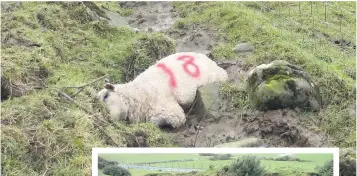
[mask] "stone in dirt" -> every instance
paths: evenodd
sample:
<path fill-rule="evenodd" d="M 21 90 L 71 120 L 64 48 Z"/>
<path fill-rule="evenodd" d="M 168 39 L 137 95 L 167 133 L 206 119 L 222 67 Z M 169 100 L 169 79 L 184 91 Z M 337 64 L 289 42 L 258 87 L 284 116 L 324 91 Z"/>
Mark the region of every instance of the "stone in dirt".
<path fill-rule="evenodd" d="M 215 148 L 231 148 L 248 147 L 259 147 L 263 145 L 263 141 L 262 139 L 254 138 L 247 138 L 242 140 L 231 142 L 220 144 L 215 146 Z"/>
<path fill-rule="evenodd" d="M 319 111 L 321 108 L 322 103 L 321 96 L 319 92 L 319 88 L 312 80 L 310 74 L 306 72 L 299 67 L 291 64 L 283 60 L 276 60 L 268 64 L 262 64 L 250 71 L 248 79 L 248 91 L 250 94 L 251 102 L 254 107 L 260 110 L 278 109 L 287 108 L 301 108 L 306 110 Z"/>
<path fill-rule="evenodd" d="M 211 84 L 204 86 L 200 88 L 199 89 L 199 90 L 201 94 L 202 100 L 205 106 L 205 107 L 210 108 L 210 111 L 215 111 L 219 109 L 219 105 L 217 101 L 218 101 L 217 99 L 219 96 L 220 85 L 216 83 L 217 84 Z"/>
<path fill-rule="evenodd" d="M 241 43 L 237 45 L 236 45 L 234 49 L 233 47 L 233 51 L 237 52 L 235 53 L 240 53 L 253 52 L 254 50 L 254 48 L 251 44 L 247 43 Z"/>

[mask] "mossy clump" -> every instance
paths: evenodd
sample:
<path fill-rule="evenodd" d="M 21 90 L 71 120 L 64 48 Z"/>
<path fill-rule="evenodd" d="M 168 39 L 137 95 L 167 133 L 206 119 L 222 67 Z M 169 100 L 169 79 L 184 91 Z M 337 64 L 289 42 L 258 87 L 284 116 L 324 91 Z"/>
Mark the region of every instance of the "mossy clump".
<path fill-rule="evenodd" d="M 259 66 L 252 70 L 248 79 L 248 89 L 253 107 L 262 110 L 285 108 L 293 108 L 298 107 L 303 109 L 307 109 L 315 111 L 319 111 L 321 107 L 321 99 L 318 86 L 312 82 L 309 74 L 305 72 L 300 68 L 285 61 L 281 60 L 276 60 L 267 65 L 265 64 Z"/>
<path fill-rule="evenodd" d="M 340 155 L 339 172 L 341 176 L 357 175 L 356 174 L 356 150 L 352 148 L 343 148 L 341 149 L 340 150 Z"/>
<path fill-rule="evenodd" d="M 120 176 L 131 176 L 130 172 L 128 170 L 121 167 L 117 165 L 108 165 L 103 168 L 103 173 L 107 175 Z"/>
<path fill-rule="evenodd" d="M 236 159 L 236 160 L 229 165 L 222 168 L 218 175 L 221 176 L 229 175 L 230 176 L 250 175 L 259 176 L 263 176 L 266 172 L 266 171 L 265 167 L 261 165 L 261 162 L 259 158 L 255 156 L 247 155 L 246 155 Z"/>
<path fill-rule="evenodd" d="M 318 166 L 314 169 L 317 171 L 318 175 L 325 176 L 332 176 L 333 174 L 333 160 L 328 160 L 330 161 L 327 161 L 323 164 L 325 165 L 319 166 Z"/>
<path fill-rule="evenodd" d="M 152 65 L 157 61 L 167 56 L 176 52 L 176 44 L 174 40 L 163 34 L 157 33 L 150 34 L 145 34 L 139 38 L 136 42 L 133 43 L 132 48 L 132 54 L 126 58 L 125 65 L 125 73 L 123 81 L 129 81 L 133 79 L 142 72 Z"/>

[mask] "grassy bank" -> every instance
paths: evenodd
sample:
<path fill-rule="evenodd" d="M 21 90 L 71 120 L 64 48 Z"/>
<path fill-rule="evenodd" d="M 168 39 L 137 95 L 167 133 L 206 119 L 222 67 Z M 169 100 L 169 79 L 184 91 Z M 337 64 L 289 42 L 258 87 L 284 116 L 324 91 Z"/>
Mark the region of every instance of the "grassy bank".
<path fill-rule="evenodd" d="M 191 24 L 205 24 L 217 30 L 219 36 L 226 40 L 213 48 L 213 57 L 217 59 L 232 59 L 241 58 L 248 67 L 270 62 L 274 60 L 281 59 L 300 66 L 312 75 L 313 81 L 319 86 L 323 101 L 324 110 L 317 114 L 304 114 L 310 123 L 314 122 L 319 128 L 334 138 L 332 144 L 342 147 L 355 147 L 356 130 L 355 113 L 351 112 L 355 105 L 355 84 L 356 66 L 355 49 L 351 46 L 344 45 L 343 49 L 335 43 L 333 39 L 342 39 L 341 34 L 349 42 L 355 45 L 356 20 L 355 15 L 356 2 L 330 2 L 328 14 L 328 25 L 320 23 L 324 18 L 321 3 L 312 4 L 317 14 L 310 15 L 310 2 L 304 2 L 300 4 L 301 13 L 297 10 L 299 3 L 295 2 L 288 3 L 274 2 L 223 2 L 175 2 L 175 7 L 183 18 L 174 25 L 178 28 Z M 255 47 L 253 54 L 244 56 L 237 54 L 231 49 L 240 42 L 249 42 Z M 240 93 L 236 99 L 238 108 L 246 107 L 248 102 L 239 102 L 247 99 L 245 94 Z M 338 7 L 345 9 L 342 14 Z M 344 20 L 339 20 L 341 15 Z"/>
<path fill-rule="evenodd" d="M 116 2 L 83 3 L 79 2 L 8 2 L 1 14 L 1 68 L 2 83 L 7 82 L 5 87 L 12 87 L 18 94 L 27 93 L 18 97 L 11 97 L 1 103 L 1 157 L 2 175 L 26 176 L 31 175 L 91 175 L 91 148 L 96 147 L 137 147 L 141 146 L 152 147 L 166 147 L 175 146 L 169 136 L 151 124 L 145 123 L 127 125 L 123 123 L 106 123 L 99 119 L 107 119 L 102 107 L 95 97 L 96 92 L 102 88 L 104 81 L 100 81 L 88 86 L 75 97 L 75 104 L 58 95 L 59 90 L 72 96 L 78 90 L 64 87 L 82 85 L 108 73 L 112 83 L 123 82 L 124 78 L 136 76 L 123 74 L 128 60 L 142 59 L 137 64 L 145 67 L 149 62 L 144 62 L 175 51 L 175 42 L 158 33 L 138 33 L 128 27 L 112 27 L 106 21 L 107 17 L 104 9 L 123 15 L 130 15 L 133 10 L 121 8 Z M 346 12 L 341 15 L 340 9 L 332 8 L 329 12 L 329 25 L 328 29 L 305 15 L 299 18 L 300 22 L 296 25 L 296 11 L 289 12 L 281 3 L 267 3 L 261 4 L 253 2 L 240 3 L 230 2 L 175 2 L 175 8 L 183 18 L 175 24 L 175 28 L 195 23 L 209 26 L 216 29 L 219 37 L 226 39 L 213 48 L 213 58 L 218 59 L 228 59 L 243 58 L 247 68 L 278 59 L 282 59 L 301 66 L 312 75 L 313 79 L 320 87 L 324 103 L 324 109 L 318 114 L 303 114 L 309 123 L 315 122 L 319 131 L 323 131 L 332 136 L 331 142 L 340 147 L 355 147 L 356 132 L 355 113 L 350 113 L 355 104 L 355 50 L 348 46 L 341 48 L 331 39 L 341 37 L 355 44 L 355 15 L 355 2 L 338 2 Z M 255 50 L 252 55 L 243 56 L 235 54 L 232 49 L 240 40 L 254 44 Z M 238 108 L 247 107 L 247 94 L 239 92 L 235 99 Z M 262 12 L 263 7 L 268 7 L 282 14 L 278 18 L 275 14 Z M 324 13 L 320 10 L 315 13 L 319 19 L 324 18 Z M 307 13 L 309 5 L 303 3 L 302 9 Z M 344 19 L 340 25 L 339 17 Z"/>
<path fill-rule="evenodd" d="M 11 98 L 3 102 L 1 106 L 1 141 L 2 171 L 6 175 L 38 175 L 46 173 L 52 175 L 91 175 L 91 147 L 122 146 L 120 147 L 136 146 L 135 137 L 144 136 L 146 145 L 160 147 L 172 145 L 168 137 L 151 124 L 135 124 L 130 126 L 120 123 L 104 125 L 103 130 L 94 125 L 98 123 L 94 118 L 106 118 L 99 110 L 100 106 L 95 98 L 96 91 L 101 89 L 104 82 L 100 81 L 88 87 L 74 98 L 76 102 L 86 108 L 89 112 L 57 95 L 59 89 L 70 95 L 74 93 L 76 89 L 64 89 L 65 86 L 75 86 L 82 85 L 107 73 L 113 82 L 120 82 L 122 78 L 123 65 L 125 59 L 132 56 L 138 40 L 144 40 L 149 38 L 151 42 L 160 41 L 160 36 L 148 36 L 144 34 L 138 34 L 126 27 L 111 27 L 105 21 L 92 18 L 86 10 L 87 6 L 81 3 L 53 2 L 22 2 L 20 6 L 11 8 L 8 12 L 3 11 L 1 15 L 2 39 L 8 37 L 8 41 L 2 42 L 1 59 L 2 75 L 14 85 L 32 89 L 24 96 Z M 112 2 L 112 7 L 119 11 L 123 11 L 117 3 Z M 23 41 L 29 41 L 41 46 L 29 46 Z M 49 73 L 44 77 L 40 76 L 41 70 L 45 70 Z M 42 87 L 33 90 L 40 82 Z"/>

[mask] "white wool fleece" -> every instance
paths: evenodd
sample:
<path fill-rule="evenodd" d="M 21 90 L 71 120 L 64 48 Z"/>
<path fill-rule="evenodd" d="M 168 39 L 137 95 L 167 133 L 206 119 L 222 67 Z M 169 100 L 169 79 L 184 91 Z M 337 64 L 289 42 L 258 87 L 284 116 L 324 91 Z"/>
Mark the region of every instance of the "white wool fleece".
<path fill-rule="evenodd" d="M 180 105 L 191 105 L 195 99 L 197 89 L 205 85 L 213 83 L 226 81 L 228 78 L 227 72 L 221 68 L 213 61 L 203 54 L 191 52 L 182 52 L 170 55 L 160 60 L 155 64 L 151 66 L 132 81 L 125 84 L 119 84 L 113 85 L 113 90 L 107 89 L 103 89 L 97 94 L 103 101 L 106 94 L 105 103 L 109 110 L 113 119 L 128 120 L 131 122 L 138 121 L 138 122 L 149 121 L 159 126 L 164 125 L 170 125 L 175 128 L 184 124 L 186 120 L 185 115 Z"/>
<path fill-rule="evenodd" d="M 134 80 L 131 82 L 140 84 L 145 83 L 146 86 L 156 87 L 153 91 L 161 93 L 157 96 L 164 96 L 166 94 L 173 96 L 177 100 L 180 105 L 192 104 L 195 98 L 197 89 L 205 85 L 217 82 L 227 81 L 228 75 L 226 71 L 205 55 L 200 53 L 190 52 L 182 52 L 170 55 L 160 60 L 154 65 L 150 66 L 146 71 L 141 74 Z M 186 57 L 182 60 L 176 60 L 181 56 L 187 56 L 185 55 L 194 57 L 193 63 L 198 66 L 199 72 L 199 76 L 193 77 L 186 73 L 184 69 L 185 60 L 190 60 Z M 176 87 L 170 86 L 170 76 L 166 73 L 162 67 L 158 67 L 159 64 L 165 64 L 166 68 L 170 69 L 174 76 L 176 83 Z M 189 65 L 188 64 L 187 68 L 191 73 L 195 73 L 195 66 Z"/>

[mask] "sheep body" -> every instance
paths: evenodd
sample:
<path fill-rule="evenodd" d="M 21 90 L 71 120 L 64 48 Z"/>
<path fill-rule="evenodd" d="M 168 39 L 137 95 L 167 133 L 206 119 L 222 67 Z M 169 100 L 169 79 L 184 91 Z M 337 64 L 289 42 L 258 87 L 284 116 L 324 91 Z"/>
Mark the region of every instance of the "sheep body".
<path fill-rule="evenodd" d="M 149 121 L 159 126 L 166 125 L 170 125 L 175 128 L 179 127 L 186 122 L 184 110 L 180 107 L 190 105 L 194 102 L 198 88 L 211 83 L 226 81 L 228 78 L 227 72 L 221 68 L 213 61 L 203 54 L 192 52 L 181 52 L 170 55 L 158 61 L 138 76 L 131 82 L 124 84 L 109 85 L 98 93 L 99 98 L 105 101 L 108 108 L 113 119 L 127 120 L 131 122 L 138 121 L 138 122 Z"/>

